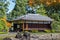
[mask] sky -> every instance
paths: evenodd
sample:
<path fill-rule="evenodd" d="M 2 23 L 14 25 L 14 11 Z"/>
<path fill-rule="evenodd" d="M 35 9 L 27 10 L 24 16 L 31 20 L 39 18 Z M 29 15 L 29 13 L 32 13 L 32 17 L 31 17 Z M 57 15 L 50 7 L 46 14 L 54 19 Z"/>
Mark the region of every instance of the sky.
<path fill-rule="evenodd" d="M 9 4 L 10 3 L 8 7 L 8 9 L 9 9 L 7 13 L 9 14 L 9 12 L 11 12 L 14 8 L 16 4 L 16 2 L 15 4 L 16 0 L 9 0 Z"/>

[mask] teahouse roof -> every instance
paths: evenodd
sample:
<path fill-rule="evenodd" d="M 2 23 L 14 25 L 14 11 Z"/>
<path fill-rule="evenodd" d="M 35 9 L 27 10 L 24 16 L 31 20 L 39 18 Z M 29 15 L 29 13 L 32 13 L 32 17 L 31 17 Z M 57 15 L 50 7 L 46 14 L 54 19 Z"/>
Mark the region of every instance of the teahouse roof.
<path fill-rule="evenodd" d="M 43 16 L 39 14 L 27 14 L 22 16 L 15 18 L 17 19 L 12 19 L 16 21 L 19 20 L 28 20 L 35 21 L 33 20 L 38 21 L 53 21 L 53 19 L 51 19 L 51 18 L 47 16 Z"/>

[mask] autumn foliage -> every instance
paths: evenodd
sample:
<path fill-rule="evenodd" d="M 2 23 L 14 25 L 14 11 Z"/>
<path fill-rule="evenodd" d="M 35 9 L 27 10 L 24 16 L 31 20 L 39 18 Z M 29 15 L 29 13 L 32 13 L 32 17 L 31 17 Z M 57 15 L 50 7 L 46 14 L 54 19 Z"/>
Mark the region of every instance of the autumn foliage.
<path fill-rule="evenodd" d="M 47 5 L 55 4 L 60 3 L 60 0 L 29 0 L 29 5 L 31 5 L 31 6 L 35 4 L 42 4 L 40 3 Z"/>
<path fill-rule="evenodd" d="M 5 17 L 0 20 L 4 21 L 7 27 L 11 27 L 11 23 L 6 20 L 6 17 Z"/>

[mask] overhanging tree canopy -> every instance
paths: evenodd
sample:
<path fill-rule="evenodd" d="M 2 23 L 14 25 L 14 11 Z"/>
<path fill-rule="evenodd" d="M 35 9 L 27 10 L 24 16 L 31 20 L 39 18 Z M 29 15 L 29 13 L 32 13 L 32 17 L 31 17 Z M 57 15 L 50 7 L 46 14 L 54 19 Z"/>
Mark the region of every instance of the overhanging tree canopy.
<path fill-rule="evenodd" d="M 6 28 L 7 28 L 6 21 L 7 23 L 6 18 L 6 12 L 8 4 L 8 1 L 7 3 L 1 2 L 0 3 L 0 31 L 7 31 Z"/>

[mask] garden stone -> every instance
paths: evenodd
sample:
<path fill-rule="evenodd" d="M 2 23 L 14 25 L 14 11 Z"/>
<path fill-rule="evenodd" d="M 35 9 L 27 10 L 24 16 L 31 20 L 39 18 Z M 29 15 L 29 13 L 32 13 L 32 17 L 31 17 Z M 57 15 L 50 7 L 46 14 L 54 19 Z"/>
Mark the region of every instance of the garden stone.
<path fill-rule="evenodd" d="M 24 32 L 24 34 L 23 35 L 26 40 L 30 40 L 30 33 L 28 32 Z"/>
<path fill-rule="evenodd" d="M 15 38 L 19 38 L 18 39 L 22 38 L 22 34 L 18 32 L 19 33 L 17 33 Z"/>

